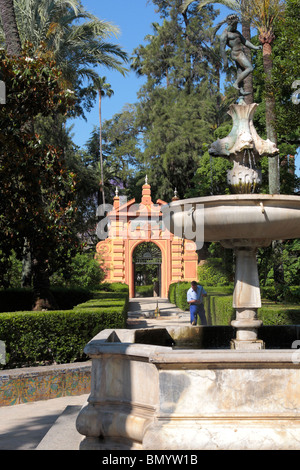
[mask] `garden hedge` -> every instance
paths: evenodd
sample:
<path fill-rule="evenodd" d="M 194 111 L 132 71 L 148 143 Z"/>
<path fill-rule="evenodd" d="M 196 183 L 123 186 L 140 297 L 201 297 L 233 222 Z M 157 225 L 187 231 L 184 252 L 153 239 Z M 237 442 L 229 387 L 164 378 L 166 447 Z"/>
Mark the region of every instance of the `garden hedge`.
<path fill-rule="evenodd" d="M 104 286 L 106 290 L 97 290 L 89 292 L 89 301 L 76 305 L 73 309 L 53 311 L 34 312 L 30 311 L 0 313 L 0 340 L 5 343 L 6 351 L 6 363 L 2 367 L 6 369 L 11 368 L 55 363 L 60 364 L 88 360 L 83 351 L 86 344 L 101 330 L 113 328 L 124 328 L 126 324 L 129 294 L 127 285 L 119 285 L 120 292 L 116 284 L 110 287 Z"/>
<path fill-rule="evenodd" d="M 232 301 L 233 285 L 226 286 L 204 287 L 209 295 L 204 300 L 204 304 L 209 325 L 230 325 L 231 321 L 235 318 L 235 311 L 232 305 Z M 264 325 L 295 325 L 300 324 L 300 307 L 298 301 L 295 305 L 289 304 L 277 304 L 273 302 L 262 301 L 262 306 L 258 311 L 258 318 L 262 320 Z M 183 310 L 189 309 L 186 299 L 186 293 L 190 286 L 190 282 L 178 282 L 170 285 L 168 296 L 170 301 Z M 299 287 L 289 288 L 293 299 L 297 298 Z M 262 289 L 262 294 L 266 293 Z M 270 290 L 271 293 L 275 291 Z"/>

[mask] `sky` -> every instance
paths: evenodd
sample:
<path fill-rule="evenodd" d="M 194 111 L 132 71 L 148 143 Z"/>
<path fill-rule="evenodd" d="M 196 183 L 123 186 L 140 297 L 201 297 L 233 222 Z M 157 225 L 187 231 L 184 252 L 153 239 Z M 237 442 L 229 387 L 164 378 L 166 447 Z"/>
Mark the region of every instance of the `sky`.
<path fill-rule="evenodd" d="M 159 15 L 155 13 L 153 4 L 144 0 L 83 0 L 82 3 L 86 10 L 94 14 L 100 19 L 108 21 L 119 27 L 120 32 L 117 38 L 113 37 L 110 40 L 115 44 L 119 44 L 130 56 L 135 48 L 142 44 L 146 35 L 152 33 L 151 23 L 159 21 Z M 105 76 L 115 94 L 102 100 L 102 121 L 110 119 L 117 113 L 121 112 L 123 107 L 128 103 L 132 104 L 137 102 L 137 93 L 143 83 L 143 79 L 136 76 L 136 72 L 130 71 L 124 78 L 121 73 L 104 68 L 99 67 L 97 70 L 100 76 Z M 72 131 L 75 144 L 83 147 L 89 138 L 94 126 L 99 126 L 98 101 L 96 99 L 94 109 L 87 115 L 86 113 L 87 121 L 81 118 L 69 121 L 69 125 L 74 124 Z"/>
<path fill-rule="evenodd" d="M 82 3 L 87 11 L 96 15 L 99 19 L 108 21 L 119 27 L 120 32 L 117 38 L 113 37 L 110 40 L 115 44 L 119 44 L 130 56 L 135 48 L 142 44 L 146 44 L 145 36 L 153 33 L 152 22 L 161 22 L 159 14 L 155 12 L 155 7 L 151 1 L 143 0 L 82 0 Z M 101 77 L 106 76 L 106 82 L 110 84 L 114 92 L 110 98 L 106 97 L 102 102 L 102 121 L 110 119 L 117 113 L 121 112 L 123 107 L 128 103 L 132 104 L 137 102 L 137 94 L 144 82 L 145 78 L 137 76 L 134 71 L 130 71 L 124 78 L 121 73 L 104 68 L 99 67 L 97 71 Z M 88 140 L 94 127 L 99 125 L 99 121 L 98 100 L 96 100 L 94 108 L 90 113 L 86 113 L 87 121 L 81 118 L 74 120 L 69 120 L 69 126 L 74 125 L 72 131 L 74 143 L 80 147 L 84 146 Z M 221 12 L 218 21 L 231 11 L 226 8 L 218 4 L 217 7 Z"/>
<path fill-rule="evenodd" d="M 145 36 L 153 33 L 152 26 L 152 22 L 160 22 L 159 14 L 155 12 L 155 7 L 151 1 L 143 0 L 82 0 L 85 9 L 95 15 L 100 19 L 108 21 L 119 27 L 120 32 L 117 38 L 113 37 L 110 40 L 115 44 L 119 44 L 130 56 L 135 48 L 142 44 L 146 44 L 145 40 Z M 124 78 L 121 73 L 104 68 L 99 67 L 97 71 L 101 77 L 105 76 L 115 94 L 102 100 L 102 121 L 111 119 L 115 114 L 120 113 L 125 105 L 137 102 L 137 94 L 145 79 L 142 77 L 138 77 L 134 71 L 130 71 Z M 74 143 L 82 149 L 90 137 L 95 126 L 99 127 L 99 121 L 98 100 L 96 100 L 94 108 L 91 112 L 86 114 L 87 122 L 82 117 L 75 120 L 69 120 L 69 126 L 73 125 L 72 132 Z M 218 4 L 215 6 L 219 9 L 220 13 L 217 19 L 218 22 L 232 11 Z M 299 174 L 300 160 L 300 153 L 297 154 L 296 160 L 297 174 Z"/>

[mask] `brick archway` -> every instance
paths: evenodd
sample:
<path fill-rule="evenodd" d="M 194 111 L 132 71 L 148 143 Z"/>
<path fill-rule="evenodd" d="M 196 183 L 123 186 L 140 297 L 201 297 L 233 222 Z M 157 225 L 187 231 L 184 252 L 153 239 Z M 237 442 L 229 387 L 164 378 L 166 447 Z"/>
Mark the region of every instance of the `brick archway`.
<path fill-rule="evenodd" d="M 161 225 L 161 207 L 167 202 L 157 200 L 155 205 L 151 199 L 151 186 L 146 182 L 142 189 L 142 199 L 140 204 L 136 204 L 135 198 L 122 204 L 121 198 L 116 194 L 113 206 L 107 215 L 108 237 L 97 244 L 96 252 L 104 262 L 106 273 L 105 282 L 122 282 L 129 285 L 129 296 L 134 297 L 134 276 L 132 258 L 134 250 L 141 242 L 154 242 L 162 252 L 161 277 L 161 298 L 167 298 L 170 283 L 180 281 L 191 281 L 197 278 L 197 259 L 196 246 L 194 242 L 177 237 L 170 233 L 166 228 Z"/>

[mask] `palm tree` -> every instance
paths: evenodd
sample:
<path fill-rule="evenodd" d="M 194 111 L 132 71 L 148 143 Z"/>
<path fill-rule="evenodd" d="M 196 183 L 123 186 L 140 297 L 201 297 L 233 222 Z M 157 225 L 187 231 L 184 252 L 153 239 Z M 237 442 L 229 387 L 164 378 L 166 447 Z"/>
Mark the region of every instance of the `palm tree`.
<path fill-rule="evenodd" d="M 102 194 L 102 204 L 105 205 L 105 201 L 104 178 L 103 164 L 102 143 L 102 98 L 107 97 L 111 97 L 114 93 L 112 89 L 110 84 L 106 82 L 106 77 L 99 77 L 94 79 L 94 85 L 98 92 L 99 98 L 99 133 L 100 155 L 100 171 L 101 177 L 100 190 Z"/>
<path fill-rule="evenodd" d="M 21 54 L 21 42 L 18 30 L 15 13 L 13 0 L 0 0 L 0 14 L 3 26 L 5 40 L 6 46 L 6 50 L 9 55 L 13 55 L 17 56 Z"/>
<path fill-rule="evenodd" d="M 263 47 L 263 64 L 265 76 L 266 92 L 266 125 L 267 137 L 277 145 L 277 135 L 275 127 L 276 114 L 275 109 L 275 98 L 270 87 L 272 74 L 272 44 L 275 38 L 274 29 L 273 29 L 275 21 L 283 14 L 285 8 L 285 4 L 284 0 L 220 0 L 216 1 L 204 0 L 199 0 L 199 9 L 210 3 L 220 3 L 236 11 L 241 14 L 243 24 L 246 20 L 250 28 L 251 23 L 256 27 L 259 33 L 259 39 Z M 279 155 L 269 158 L 269 193 L 275 194 L 280 192 Z M 194 0 L 184 0 L 183 4 L 183 8 L 187 8 Z M 243 35 L 247 38 L 243 30 Z"/>
<path fill-rule="evenodd" d="M 81 0 L 14 0 L 15 16 L 22 45 L 28 40 L 32 45 L 32 55 L 38 55 L 41 50 L 40 45 L 44 43 L 43 53 L 45 48 L 52 53 L 58 67 L 63 72 L 68 88 L 84 79 L 88 79 L 91 84 L 98 75 L 95 70 L 95 66 L 103 66 L 118 71 L 124 75 L 126 70 L 123 64 L 127 61 L 127 55 L 120 47 L 110 42 L 111 36 L 118 36 L 119 28 L 109 22 L 101 20 L 87 11 L 81 4 Z M 5 3 L 9 0 L 0 0 Z"/>
<path fill-rule="evenodd" d="M 277 145 L 277 134 L 275 126 L 276 115 L 275 104 L 275 98 L 271 88 L 272 78 L 272 69 L 273 65 L 272 56 L 272 45 L 275 39 L 274 26 L 275 21 L 282 15 L 285 9 L 285 2 L 282 0 L 252 0 L 246 7 L 245 13 L 248 18 L 251 18 L 252 23 L 257 29 L 259 33 L 259 40 L 263 47 L 263 65 L 265 76 L 266 92 L 265 96 L 266 104 L 266 125 L 267 137 Z M 279 155 L 269 159 L 269 192 L 272 194 L 280 193 Z"/>

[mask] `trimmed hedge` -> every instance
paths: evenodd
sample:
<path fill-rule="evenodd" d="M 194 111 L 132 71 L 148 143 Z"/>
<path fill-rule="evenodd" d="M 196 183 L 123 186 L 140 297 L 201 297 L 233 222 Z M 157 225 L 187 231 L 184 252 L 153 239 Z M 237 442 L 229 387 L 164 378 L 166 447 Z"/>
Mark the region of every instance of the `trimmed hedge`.
<path fill-rule="evenodd" d="M 182 282 L 178 282 L 170 284 L 169 288 L 168 297 L 169 301 L 177 306 L 183 310 L 189 310 L 189 305 L 187 302 L 187 292 L 190 287 L 191 287 L 191 283 L 190 282 L 180 281 Z"/>
<path fill-rule="evenodd" d="M 204 287 L 208 294 L 203 300 L 209 325 L 230 325 L 232 320 L 235 319 L 235 310 L 232 306 L 232 301 L 233 285 L 228 286 L 217 286 L 213 288 L 205 286 Z M 300 308 L 298 305 L 269 303 L 263 302 L 262 308 L 258 309 L 258 318 L 262 320 L 264 325 L 300 325 Z M 178 282 L 170 285 L 168 297 L 170 301 L 183 310 L 188 310 L 189 308 L 186 298 L 186 293 L 190 286 L 190 282 Z M 298 287 L 290 290 L 294 295 L 298 295 Z"/>
<path fill-rule="evenodd" d="M 153 297 L 153 294 L 154 288 L 153 284 L 149 285 L 137 286 L 135 287 L 136 295 L 137 293 L 139 297 Z"/>
<path fill-rule="evenodd" d="M 290 303 L 300 304 L 300 286 L 284 286 L 275 288 L 274 286 L 269 286 L 265 287 L 261 287 L 261 295 L 265 298 L 274 301 L 284 301 Z"/>
<path fill-rule="evenodd" d="M 258 318 L 262 320 L 264 325 L 300 325 L 300 307 L 296 305 L 295 306 L 291 305 L 273 305 L 275 304 L 265 305 L 263 303 L 262 308 L 259 309 L 258 314 Z"/>
<path fill-rule="evenodd" d="M 105 285 L 106 291 L 95 291 L 89 292 L 90 299 L 86 302 L 77 305 L 71 310 L 36 312 L 29 311 L 25 312 L 8 312 L 0 314 L 0 340 L 4 342 L 6 347 L 6 363 L 3 367 L 4 369 L 55 363 L 60 364 L 88 360 L 83 351 L 86 344 L 101 330 L 113 328 L 124 328 L 126 323 L 129 295 L 128 286 L 120 285 L 122 292 L 118 292 L 118 285 L 111 285 L 111 290 Z"/>

